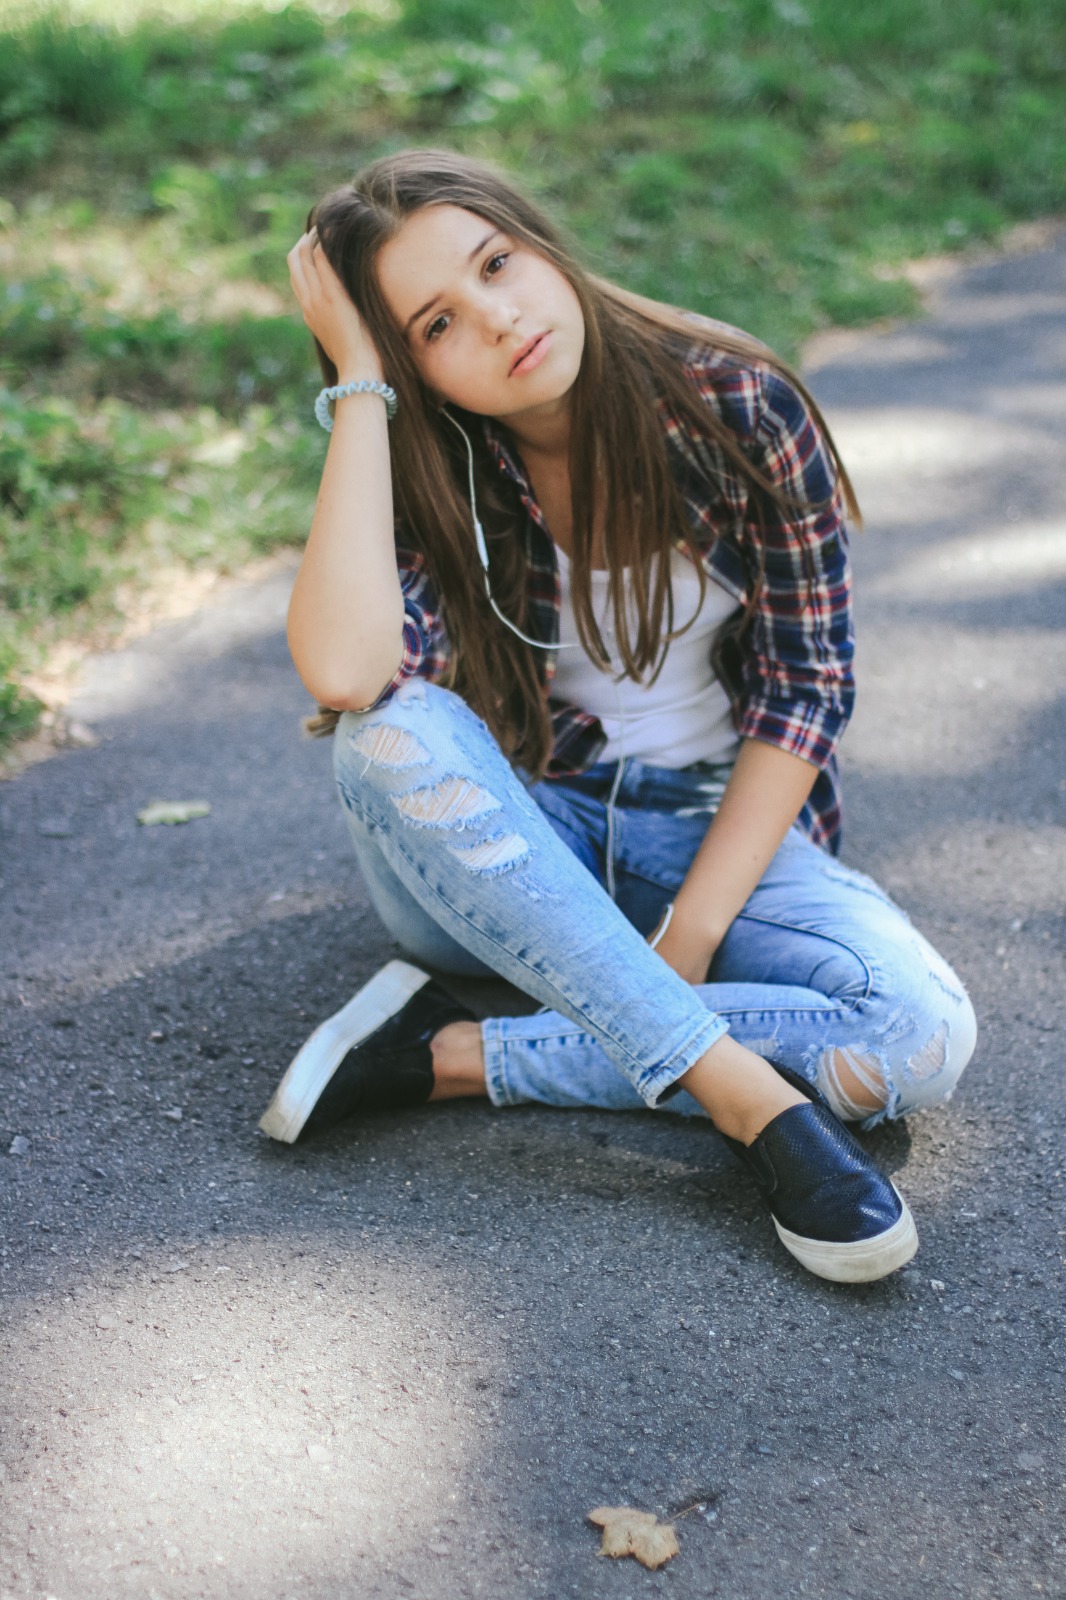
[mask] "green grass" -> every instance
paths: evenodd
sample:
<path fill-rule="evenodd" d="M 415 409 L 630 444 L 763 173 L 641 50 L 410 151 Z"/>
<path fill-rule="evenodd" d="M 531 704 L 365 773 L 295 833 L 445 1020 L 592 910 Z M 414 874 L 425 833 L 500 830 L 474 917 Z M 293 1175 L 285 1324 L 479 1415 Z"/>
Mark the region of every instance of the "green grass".
<path fill-rule="evenodd" d="M 384 0 L 260 9 L 246 0 L 71 0 L 66 7 L 0 2 L 0 744 L 28 729 L 37 713 L 24 681 L 57 639 L 104 635 L 117 620 L 116 597 L 174 560 L 226 568 L 305 534 L 323 445 L 309 414 L 316 381 L 304 330 L 288 301 L 285 256 L 313 199 L 371 156 L 412 143 L 443 143 L 496 159 L 522 176 L 581 240 L 592 265 L 637 289 L 740 323 L 790 355 L 810 332 L 830 324 L 859 324 L 914 309 L 913 293 L 895 270 L 906 258 L 994 240 L 1010 222 L 1066 209 L 1066 13 L 1056 0 L 894 0 L 863 7 L 816 0 L 537 0 L 505 12 L 487 0 Z"/>

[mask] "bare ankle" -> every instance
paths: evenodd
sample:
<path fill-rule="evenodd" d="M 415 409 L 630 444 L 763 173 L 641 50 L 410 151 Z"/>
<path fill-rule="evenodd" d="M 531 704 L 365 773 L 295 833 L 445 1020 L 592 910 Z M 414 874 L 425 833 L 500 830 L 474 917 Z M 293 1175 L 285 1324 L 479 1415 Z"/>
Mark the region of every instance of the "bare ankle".
<path fill-rule="evenodd" d="M 769 1063 L 726 1035 L 715 1044 L 679 1081 L 701 1104 L 722 1134 L 749 1145 L 772 1119 L 791 1106 L 805 1103 L 805 1097 L 776 1072 Z"/>
<path fill-rule="evenodd" d="M 435 1100 L 468 1096 L 485 1096 L 486 1085 L 482 1039 L 479 1024 L 472 1022 L 455 1022 L 444 1026 L 431 1042 L 434 1077 L 434 1086 L 430 1099 Z"/>

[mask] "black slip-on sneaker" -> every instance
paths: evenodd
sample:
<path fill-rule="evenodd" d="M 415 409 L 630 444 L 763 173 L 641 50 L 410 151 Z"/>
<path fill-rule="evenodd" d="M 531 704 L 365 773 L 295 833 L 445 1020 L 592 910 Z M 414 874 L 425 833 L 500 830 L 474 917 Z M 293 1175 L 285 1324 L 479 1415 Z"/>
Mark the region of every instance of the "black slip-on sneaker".
<path fill-rule="evenodd" d="M 476 1020 L 471 1012 L 456 1001 L 424 971 L 400 959 L 387 964 L 337 1012 L 317 1028 L 293 1059 L 258 1126 L 273 1139 L 289 1143 L 362 1113 L 418 1106 L 428 1101 L 434 1082 L 430 1044 L 436 1033 L 451 1022 Z"/>
<path fill-rule="evenodd" d="M 914 1220 L 902 1196 L 806 1081 L 772 1062 L 780 1074 L 809 1098 L 808 1104 L 788 1108 L 769 1123 L 749 1146 L 728 1137 L 726 1142 L 748 1167 L 767 1201 L 781 1243 L 813 1274 L 839 1282 L 872 1282 L 903 1266 L 917 1252 L 918 1238 Z"/>

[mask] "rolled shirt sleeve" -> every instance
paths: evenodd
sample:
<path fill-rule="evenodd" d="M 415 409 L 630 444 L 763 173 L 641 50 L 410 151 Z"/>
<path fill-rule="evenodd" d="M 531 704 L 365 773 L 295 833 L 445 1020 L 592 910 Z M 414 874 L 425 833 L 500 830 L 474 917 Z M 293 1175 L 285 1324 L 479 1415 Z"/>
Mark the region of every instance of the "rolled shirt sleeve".
<path fill-rule="evenodd" d="M 439 681 L 447 672 L 451 659 L 451 650 L 438 598 L 427 571 L 424 556 L 418 551 L 397 543 L 397 564 L 404 607 L 402 660 L 395 675 L 368 709 L 375 709 L 388 702 L 402 684 L 414 676 Z"/>
<path fill-rule="evenodd" d="M 797 503 L 794 511 L 761 495 L 763 522 L 760 530 L 749 500 L 749 530 L 765 547 L 765 574 L 745 653 L 743 689 L 738 726 L 740 735 L 774 744 L 822 769 L 829 763 L 851 714 L 854 698 L 851 586 L 842 498 L 829 445 L 800 392 L 784 378 L 763 368 L 755 431 L 749 447 L 752 459 L 772 484 Z"/>

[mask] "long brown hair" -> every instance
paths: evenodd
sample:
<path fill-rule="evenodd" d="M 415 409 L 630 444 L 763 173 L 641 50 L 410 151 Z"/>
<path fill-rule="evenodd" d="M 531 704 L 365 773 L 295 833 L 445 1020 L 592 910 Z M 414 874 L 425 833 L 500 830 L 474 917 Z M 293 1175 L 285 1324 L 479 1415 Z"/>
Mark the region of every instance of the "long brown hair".
<path fill-rule="evenodd" d="M 441 604 L 452 652 L 448 681 L 483 718 L 510 757 L 531 774 L 542 775 L 551 754 L 551 727 L 538 653 L 493 616 L 480 581 L 460 441 L 419 376 L 411 353 L 384 300 L 375 271 L 376 255 L 412 214 L 430 205 L 450 204 L 474 213 L 551 262 L 572 285 L 585 319 L 585 348 L 573 395 L 569 464 L 572 508 L 572 597 L 579 638 L 591 657 L 606 667 L 610 658 L 593 611 L 590 575 L 595 517 L 609 530 L 609 586 L 622 674 L 638 680 L 657 671 L 674 630 L 669 553 L 678 539 L 688 545 L 704 592 L 707 579 L 671 467 L 658 409 L 664 406 L 699 442 L 694 454 L 711 500 L 720 500 L 727 479 L 745 486 L 755 518 L 745 520 L 755 576 L 733 633 L 749 624 L 762 582 L 764 551 L 759 529 L 765 497 L 792 511 L 811 510 L 788 499 L 746 456 L 736 436 L 697 393 L 685 370 L 686 357 L 703 348 L 780 373 L 796 384 L 824 429 L 818 408 L 794 374 L 761 343 L 737 331 L 630 293 L 585 271 L 553 223 L 503 175 L 487 165 L 447 151 L 411 150 L 377 161 L 319 202 L 308 218 L 366 325 L 400 403 L 390 430 L 394 502 L 404 541 L 420 550 Z M 475 420 L 463 418 L 475 440 L 478 502 L 489 546 L 492 592 L 501 610 L 526 634 L 534 627 L 527 609 L 527 555 L 514 507 L 501 488 Z M 859 515 L 851 484 L 829 440 L 848 509 Z M 325 711 L 308 725 L 313 732 L 328 733 L 338 718 Z M 627 567 L 637 623 L 631 637 L 625 601 Z M 319 345 L 319 359 L 327 384 L 337 383 L 336 370 Z"/>

